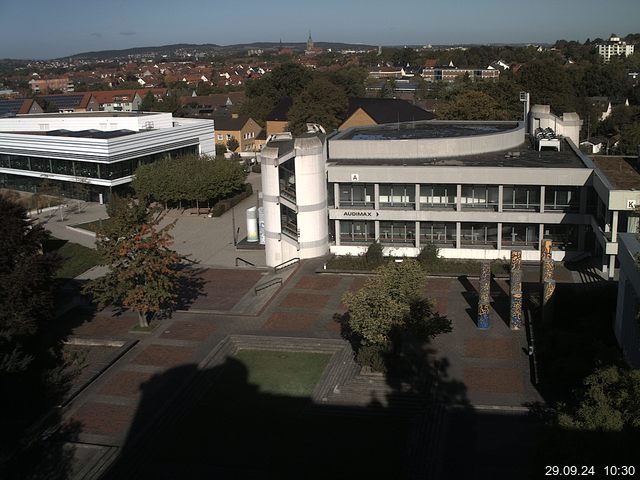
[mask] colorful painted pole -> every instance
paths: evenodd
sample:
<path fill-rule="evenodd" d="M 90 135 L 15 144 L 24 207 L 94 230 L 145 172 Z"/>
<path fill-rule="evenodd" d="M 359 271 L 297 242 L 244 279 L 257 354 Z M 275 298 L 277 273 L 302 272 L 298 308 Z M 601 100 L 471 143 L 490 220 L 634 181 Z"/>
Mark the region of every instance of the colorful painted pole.
<path fill-rule="evenodd" d="M 515 270 L 521 270 L 522 251 L 520 250 L 511 250 L 511 258 L 510 271 L 512 272 Z"/>
<path fill-rule="evenodd" d="M 556 286 L 556 281 L 552 279 L 546 279 L 543 285 L 542 319 L 546 322 L 550 322 L 553 320 L 554 300 L 553 296 Z"/>
<path fill-rule="evenodd" d="M 485 261 L 481 265 L 481 269 L 479 285 L 479 293 L 478 316 L 477 325 L 479 329 L 488 329 L 490 325 L 490 317 L 489 313 L 490 307 L 490 288 L 491 274 L 490 263 Z"/>
<path fill-rule="evenodd" d="M 519 330 L 522 326 L 522 270 L 511 270 L 510 297 L 510 328 L 513 330 Z"/>
<path fill-rule="evenodd" d="M 544 281 L 544 267 L 545 261 L 552 260 L 552 240 L 548 239 L 543 239 L 541 243 L 541 263 L 540 282 L 543 283 Z"/>

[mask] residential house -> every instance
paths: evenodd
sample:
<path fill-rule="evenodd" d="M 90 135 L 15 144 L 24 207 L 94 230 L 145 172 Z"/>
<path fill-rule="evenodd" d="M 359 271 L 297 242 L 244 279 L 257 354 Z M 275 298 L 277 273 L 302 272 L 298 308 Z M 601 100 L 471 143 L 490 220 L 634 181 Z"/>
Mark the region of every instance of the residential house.
<path fill-rule="evenodd" d="M 44 104 L 48 104 L 56 108 L 59 113 L 86 112 L 95 112 L 99 111 L 99 103 L 91 92 L 86 92 L 82 93 L 72 93 L 49 95 L 41 95 L 36 97 L 37 101 L 44 107 Z"/>
<path fill-rule="evenodd" d="M 62 78 L 40 79 L 33 79 L 28 82 L 31 89 L 35 94 L 42 93 L 46 93 L 52 91 L 73 92 L 74 90 L 73 83 L 69 81 L 69 77 L 60 77 Z"/>
<path fill-rule="evenodd" d="M 288 123 L 288 112 L 293 104 L 293 99 L 290 97 L 283 97 L 266 117 L 266 135 L 268 137 L 276 133 L 281 133 L 286 131 Z"/>
<path fill-rule="evenodd" d="M 215 131 L 215 140 L 216 144 L 227 145 L 228 141 L 235 137 L 239 145 L 235 152 L 248 152 L 257 151 L 255 143 L 255 139 L 263 128 L 249 116 L 234 114 L 228 115 L 217 115 L 213 116 Z"/>
<path fill-rule="evenodd" d="M 430 120 L 434 119 L 434 114 L 426 111 L 419 107 L 413 105 L 406 100 L 396 99 L 366 98 L 349 98 L 349 105 L 345 121 L 338 128 L 338 132 L 354 127 L 369 126 L 390 123 L 406 122 Z"/>
<path fill-rule="evenodd" d="M 43 113 L 43 110 L 39 104 L 30 98 L 24 98 L 20 99 L 4 99 L 0 100 L 0 117 L 9 117 L 17 115 Z"/>

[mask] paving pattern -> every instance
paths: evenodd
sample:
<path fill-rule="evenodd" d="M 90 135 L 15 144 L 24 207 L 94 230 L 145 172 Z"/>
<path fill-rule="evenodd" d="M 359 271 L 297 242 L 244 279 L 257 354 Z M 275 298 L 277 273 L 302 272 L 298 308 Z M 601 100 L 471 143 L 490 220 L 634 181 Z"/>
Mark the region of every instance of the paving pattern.
<path fill-rule="evenodd" d="M 213 269 L 203 272 L 206 293 L 192 305 L 193 311 L 181 311 L 164 320 L 150 333 L 133 332 L 137 317 L 129 313 L 114 317 L 109 311 L 81 321 L 66 320 L 72 335 L 137 340 L 137 344 L 83 391 L 66 410 L 66 419 L 82 423 L 81 442 L 87 445 L 98 445 L 117 448 L 130 441 L 131 432 L 143 431 L 131 424 L 152 425 L 158 416 L 169 418 L 178 414 L 180 401 L 176 399 L 196 388 L 191 384 L 198 371 L 222 354 L 231 354 L 228 338 L 254 338 L 256 344 L 277 348 L 282 339 L 328 342 L 335 353 L 334 359 L 341 367 L 324 376 L 316 396 L 320 404 L 360 406 L 377 405 L 382 409 L 397 406 L 402 411 L 414 411 L 424 405 L 424 400 L 403 400 L 402 388 L 380 375 L 360 371 L 340 334 L 340 325 L 334 316 L 345 311 L 342 299 L 344 293 L 360 289 L 366 280 L 364 276 L 326 274 L 315 273 L 322 261 L 306 261 L 282 275 L 284 284 L 256 294 L 252 290 L 268 276 L 264 270 L 244 269 Z M 427 280 L 424 291 L 439 312 L 451 319 L 454 328 L 451 333 L 437 337 L 431 345 L 431 355 L 440 362 L 443 379 L 461 385 L 463 397 L 472 405 L 503 407 L 519 406 L 541 398 L 529 383 L 528 358 L 522 350 L 526 344 L 525 331 L 509 331 L 507 284 L 501 280 L 492 283 L 491 328 L 480 332 L 474 323 L 477 300 L 477 280 L 435 277 Z M 156 402 L 158 408 L 149 419 L 136 417 L 141 401 Z M 419 435 L 428 435 L 434 427 L 424 426 Z M 104 471 L 97 468 L 92 474 L 96 479 Z M 238 314 L 240 307 L 251 313 Z"/>

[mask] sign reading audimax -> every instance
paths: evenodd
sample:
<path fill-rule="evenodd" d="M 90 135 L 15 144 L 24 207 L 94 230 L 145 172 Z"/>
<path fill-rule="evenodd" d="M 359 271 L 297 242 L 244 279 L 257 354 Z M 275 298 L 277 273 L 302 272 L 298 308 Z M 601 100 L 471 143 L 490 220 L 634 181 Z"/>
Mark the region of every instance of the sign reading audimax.
<path fill-rule="evenodd" d="M 378 212 L 370 211 L 352 211 L 349 210 L 341 212 L 343 217 L 349 217 L 370 218 L 374 218 L 380 215 L 379 214 Z"/>

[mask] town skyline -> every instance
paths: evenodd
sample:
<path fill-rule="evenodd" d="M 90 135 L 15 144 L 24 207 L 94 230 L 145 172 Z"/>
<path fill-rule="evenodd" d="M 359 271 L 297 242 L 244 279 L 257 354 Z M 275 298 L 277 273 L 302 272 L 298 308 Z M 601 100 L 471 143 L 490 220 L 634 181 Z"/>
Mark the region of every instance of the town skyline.
<path fill-rule="evenodd" d="M 268 5 L 252 0 L 245 3 L 244 8 L 250 15 L 239 14 L 232 4 L 212 5 L 201 0 L 185 0 L 179 9 L 162 4 L 152 6 L 146 2 L 131 4 L 118 0 L 106 7 L 96 2 L 81 3 L 76 0 L 64 0 L 53 5 L 38 0 L 32 3 L 30 14 L 26 16 L 18 1 L 8 0 L 0 9 L 0 58 L 25 59 L 53 59 L 91 51 L 116 50 L 186 43 L 228 45 L 268 42 L 300 43 L 305 41 L 311 30 L 314 41 L 387 46 L 415 45 L 504 44 L 548 44 L 562 39 L 583 42 L 588 38 L 607 38 L 612 32 L 624 36 L 637 30 L 635 23 L 640 14 L 640 4 L 632 0 L 614 0 L 606 10 L 595 0 L 568 0 L 560 4 L 543 0 L 533 10 L 501 0 L 490 0 L 479 3 L 467 1 L 452 2 L 436 1 L 427 5 L 415 0 L 400 0 L 390 9 L 388 3 L 380 1 L 340 3 L 330 0 L 320 4 L 301 4 L 287 0 Z"/>

